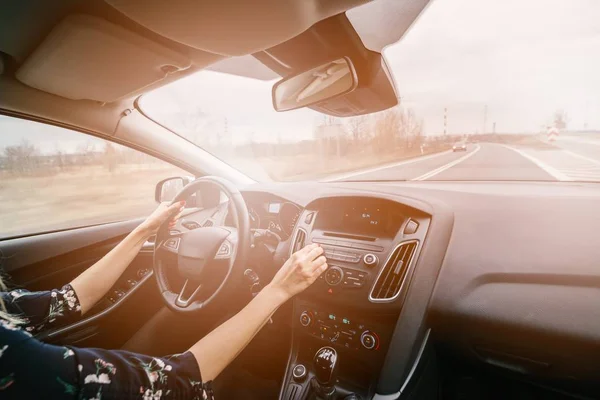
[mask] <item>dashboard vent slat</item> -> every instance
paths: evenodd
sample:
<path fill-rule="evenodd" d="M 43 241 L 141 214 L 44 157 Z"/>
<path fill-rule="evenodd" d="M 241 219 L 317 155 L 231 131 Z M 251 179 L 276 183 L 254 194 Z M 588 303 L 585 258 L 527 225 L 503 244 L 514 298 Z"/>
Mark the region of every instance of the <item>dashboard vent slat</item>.
<path fill-rule="evenodd" d="M 203 223 L 202 227 L 212 227 L 214 224 L 212 220 L 207 220 Z"/>
<path fill-rule="evenodd" d="M 306 232 L 302 229 L 298 229 L 292 248 L 292 253 L 294 253 L 301 249 L 305 246 L 306 240 Z"/>
<path fill-rule="evenodd" d="M 416 240 L 402 243 L 396 247 L 381 271 L 370 294 L 370 299 L 376 301 L 385 301 L 394 299 L 399 294 L 407 274 L 408 269 L 414 257 L 418 244 Z"/>

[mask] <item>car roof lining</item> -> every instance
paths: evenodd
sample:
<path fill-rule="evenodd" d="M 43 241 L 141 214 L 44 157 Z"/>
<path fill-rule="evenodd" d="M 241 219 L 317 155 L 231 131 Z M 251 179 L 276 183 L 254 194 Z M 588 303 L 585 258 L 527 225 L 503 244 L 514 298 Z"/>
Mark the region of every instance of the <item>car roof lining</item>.
<path fill-rule="evenodd" d="M 216 1 L 174 0 L 167 2 L 163 0 L 104 0 L 109 4 L 137 23 L 165 37 L 193 48 L 216 54 L 227 56 L 240 56 L 264 50 L 284 42 L 302 33 L 316 23 L 367 2 L 369 0 L 261 0 L 257 1 L 223 0 Z"/>

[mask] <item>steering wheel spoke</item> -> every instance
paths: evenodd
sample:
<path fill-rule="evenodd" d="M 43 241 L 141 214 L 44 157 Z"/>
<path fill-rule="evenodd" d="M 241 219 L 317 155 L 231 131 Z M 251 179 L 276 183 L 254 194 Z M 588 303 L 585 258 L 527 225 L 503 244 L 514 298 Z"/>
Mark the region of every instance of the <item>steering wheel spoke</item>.
<path fill-rule="evenodd" d="M 199 292 L 202 287 L 202 283 L 194 282 L 189 279 L 185 281 L 183 286 L 175 301 L 178 306 L 184 308 L 188 307 L 195 299 Z"/>

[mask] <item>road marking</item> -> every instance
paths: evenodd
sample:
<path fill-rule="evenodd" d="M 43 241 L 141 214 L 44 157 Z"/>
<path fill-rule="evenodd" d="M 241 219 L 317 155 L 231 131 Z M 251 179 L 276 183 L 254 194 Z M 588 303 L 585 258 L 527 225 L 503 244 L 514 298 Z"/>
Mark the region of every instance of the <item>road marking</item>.
<path fill-rule="evenodd" d="M 585 156 L 572 152 L 573 151 L 563 149 L 564 152 L 574 157 L 582 159 L 597 165 L 600 165 L 600 161 L 596 159 L 595 159 Z"/>
<path fill-rule="evenodd" d="M 469 158 L 479 151 L 481 147 L 480 145 L 476 145 L 478 146 L 471 152 L 458 159 L 455 160 L 438 168 L 428 172 L 411 180 L 418 181 L 427 179 L 432 177 L 452 167 Z"/>
<path fill-rule="evenodd" d="M 445 151 L 407 160 L 392 164 L 388 164 L 386 165 L 368 169 L 357 172 L 356 171 L 333 178 L 328 178 L 320 181 L 325 182 L 329 182 L 347 179 L 347 178 L 359 175 L 367 174 L 385 169 L 406 165 L 422 161 L 440 156 L 452 152 L 450 149 Z"/>
<path fill-rule="evenodd" d="M 561 142 L 569 142 L 587 144 L 596 145 L 600 145 L 600 140 L 596 139 L 579 138 L 571 137 L 561 137 L 557 142 L 558 146 Z"/>
<path fill-rule="evenodd" d="M 503 146 L 516 152 L 531 161 L 539 167 L 559 181 L 573 181 L 573 179 L 554 168 L 534 157 L 533 157 L 521 150 L 507 145 L 503 145 Z"/>

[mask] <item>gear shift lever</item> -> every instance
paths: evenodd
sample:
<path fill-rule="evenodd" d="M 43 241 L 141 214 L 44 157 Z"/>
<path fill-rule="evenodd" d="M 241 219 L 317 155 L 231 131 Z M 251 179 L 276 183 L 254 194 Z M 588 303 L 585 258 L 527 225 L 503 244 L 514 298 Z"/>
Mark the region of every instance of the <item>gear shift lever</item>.
<path fill-rule="evenodd" d="M 334 386 L 336 375 L 335 377 L 335 372 L 338 357 L 337 352 L 333 347 L 325 346 L 318 350 L 315 355 L 313 360 L 313 364 L 316 381 L 311 382 L 311 385 L 320 398 L 328 399 L 332 397 L 335 392 L 335 388 Z"/>

